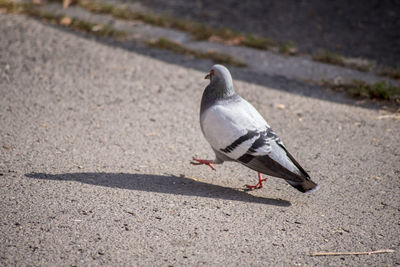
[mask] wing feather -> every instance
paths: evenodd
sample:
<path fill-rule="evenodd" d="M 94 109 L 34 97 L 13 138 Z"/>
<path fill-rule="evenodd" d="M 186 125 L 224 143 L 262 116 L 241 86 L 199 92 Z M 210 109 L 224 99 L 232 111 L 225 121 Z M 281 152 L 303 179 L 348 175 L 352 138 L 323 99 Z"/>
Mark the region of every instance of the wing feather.
<path fill-rule="evenodd" d="M 228 102 L 220 102 L 213 105 L 203 112 L 200 119 L 202 130 L 206 139 L 212 147 L 219 155 L 237 161 L 254 170 L 265 174 L 296 182 L 301 182 L 310 177 L 307 173 L 287 150 L 282 142 L 279 138 L 253 106 L 243 99 L 239 98 Z"/>
<path fill-rule="evenodd" d="M 214 149 L 220 151 L 229 157 L 235 160 L 247 152 L 249 148 L 251 148 L 253 144 L 260 136 L 261 132 L 265 131 L 266 128 L 269 127 L 267 123 L 251 104 L 240 98 L 239 100 L 231 101 L 228 103 L 223 102 L 215 104 L 204 111 L 200 118 L 201 122 L 202 130 L 206 139 Z"/>

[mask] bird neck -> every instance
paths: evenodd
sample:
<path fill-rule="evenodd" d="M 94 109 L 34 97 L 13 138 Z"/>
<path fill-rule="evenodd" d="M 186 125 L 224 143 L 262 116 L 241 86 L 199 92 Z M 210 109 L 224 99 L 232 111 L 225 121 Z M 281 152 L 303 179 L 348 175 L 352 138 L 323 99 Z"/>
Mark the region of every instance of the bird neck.
<path fill-rule="evenodd" d="M 222 84 L 216 83 L 209 86 L 206 88 L 203 95 L 208 97 L 209 98 L 214 99 L 216 100 L 225 98 L 231 96 L 235 93 L 232 85 L 228 86 L 226 84 Z"/>
<path fill-rule="evenodd" d="M 200 109 L 201 113 L 214 104 L 216 101 L 228 98 L 234 96 L 235 94 L 234 90 L 232 86 L 228 88 L 223 88 L 211 86 L 207 86 L 203 93 L 202 99 L 201 102 L 201 107 Z"/>

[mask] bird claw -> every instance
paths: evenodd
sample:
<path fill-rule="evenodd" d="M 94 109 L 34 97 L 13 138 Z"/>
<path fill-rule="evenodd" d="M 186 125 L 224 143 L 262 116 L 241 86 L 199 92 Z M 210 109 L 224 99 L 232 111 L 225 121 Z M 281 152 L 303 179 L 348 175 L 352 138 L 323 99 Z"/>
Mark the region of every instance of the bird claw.
<path fill-rule="evenodd" d="M 256 189 L 259 189 L 263 188 L 263 184 L 262 183 L 258 183 L 255 185 L 246 185 L 247 189 L 247 190 L 252 191 Z M 262 182 L 266 181 L 266 179 L 262 179 Z"/>
<path fill-rule="evenodd" d="M 193 165 L 206 165 L 210 167 L 211 169 L 215 171 L 216 170 L 212 164 L 210 164 L 215 162 L 212 160 L 206 160 L 198 159 L 194 157 L 193 158 L 194 161 L 189 162 Z"/>
<path fill-rule="evenodd" d="M 255 185 L 246 185 L 248 191 L 252 191 L 256 189 L 260 189 L 263 188 L 263 184 L 261 184 L 267 180 L 266 178 L 262 178 L 261 173 L 258 173 L 258 176 L 259 180 L 257 184 Z"/>

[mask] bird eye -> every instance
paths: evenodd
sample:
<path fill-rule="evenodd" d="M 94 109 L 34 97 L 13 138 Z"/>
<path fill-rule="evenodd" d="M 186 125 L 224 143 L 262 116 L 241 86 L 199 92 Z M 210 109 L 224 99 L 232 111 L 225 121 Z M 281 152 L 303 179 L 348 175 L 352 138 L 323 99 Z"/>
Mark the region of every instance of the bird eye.
<path fill-rule="evenodd" d="M 213 68 L 210 72 L 211 75 L 214 75 L 214 71 Z"/>

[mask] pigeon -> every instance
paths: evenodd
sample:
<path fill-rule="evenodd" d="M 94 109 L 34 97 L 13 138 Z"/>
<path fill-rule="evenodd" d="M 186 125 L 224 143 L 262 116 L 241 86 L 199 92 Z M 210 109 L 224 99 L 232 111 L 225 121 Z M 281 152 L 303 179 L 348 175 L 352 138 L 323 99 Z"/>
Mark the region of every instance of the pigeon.
<path fill-rule="evenodd" d="M 215 153 L 215 160 L 210 160 L 200 159 L 193 157 L 192 165 L 207 165 L 213 170 L 215 170 L 213 164 L 221 164 L 226 161 L 232 161 L 240 163 L 253 170 L 258 171 L 258 183 L 255 185 L 246 185 L 248 190 L 252 190 L 262 188 L 266 178 L 262 178 L 262 174 L 284 179 L 293 187 L 304 193 L 313 191 L 317 189 L 318 185 L 312 181 L 309 175 L 288 151 L 281 140 L 255 108 L 248 102 L 237 94 L 235 92 L 231 75 L 229 71 L 225 66 L 217 64 L 213 66 L 205 78 L 210 80 L 210 82 L 203 92 L 200 109 L 200 124 L 203 135 L 208 142 Z"/>

